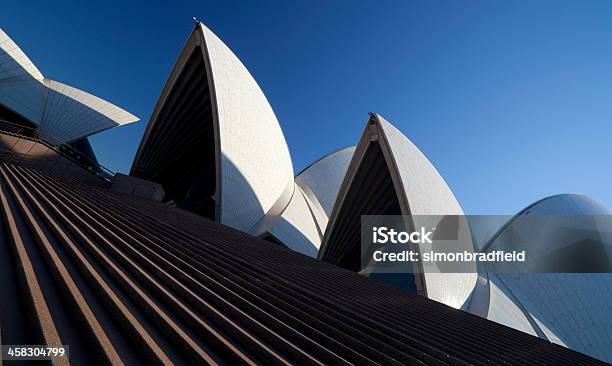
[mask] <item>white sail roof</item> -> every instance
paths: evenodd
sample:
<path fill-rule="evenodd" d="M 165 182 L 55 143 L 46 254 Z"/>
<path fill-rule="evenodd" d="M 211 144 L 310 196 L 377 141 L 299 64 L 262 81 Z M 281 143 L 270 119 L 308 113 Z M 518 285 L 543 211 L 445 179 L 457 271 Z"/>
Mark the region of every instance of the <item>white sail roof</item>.
<path fill-rule="evenodd" d="M 140 120 L 137 117 L 105 100 L 65 84 L 45 78 L 32 61 L 4 31 L 0 28 L 0 104 L 24 117 L 35 125 L 39 126 L 40 137 L 53 143 L 73 141 L 107 129 Z"/>

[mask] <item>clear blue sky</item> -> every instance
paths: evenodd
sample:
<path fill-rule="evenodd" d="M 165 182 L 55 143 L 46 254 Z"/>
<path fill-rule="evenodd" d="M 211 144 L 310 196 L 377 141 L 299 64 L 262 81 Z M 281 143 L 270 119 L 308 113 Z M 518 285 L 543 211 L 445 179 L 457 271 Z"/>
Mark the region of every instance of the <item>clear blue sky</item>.
<path fill-rule="evenodd" d="M 467 214 L 512 214 L 537 199 L 556 193 L 573 192 L 592 195 L 612 208 L 612 1 L 356 1 L 336 2 L 252 1 L 132 2 L 128 4 L 87 1 L 4 2 L 0 14 L 0 25 L 23 48 L 47 77 L 71 84 L 118 104 L 142 118 L 142 122 L 101 133 L 91 139 L 100 161 L 111 169 L 127 172 L 149 116 L 165 80 L 193 25 L 191 16 L 200 18 L 238 55 L 264 90 L 284 130 L 296 171 L 330 151 L 356 143 L 370 110 L 378 112 L 397 125 L 431 160 L 450 185 Z"/>

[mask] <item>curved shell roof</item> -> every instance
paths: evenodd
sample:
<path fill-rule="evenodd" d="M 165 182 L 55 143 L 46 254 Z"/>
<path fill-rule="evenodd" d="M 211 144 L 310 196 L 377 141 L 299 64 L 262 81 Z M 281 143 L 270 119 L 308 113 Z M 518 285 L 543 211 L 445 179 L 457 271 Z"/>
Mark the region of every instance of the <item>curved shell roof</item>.
<path fill-rule="evenodd" d="M 481 251 L 486 252 L 492 250 L 508 249 L 519 250 L 523 247 L 528 247 L 531 258 L 531 265 L 536 265 L 534 255 L 538 255 L 537 260 L 541 260 L 550 255 L 555 255 L 566 246 L 575 245 L 582 239 L 591 239 L 606 243 L 612 244 L 612 237 L 606 236 L 607 230 L 612 230 L 611 223 L 609 219 L 610 211 L 600 202 L 589 196 L 577 194 L 561 194 L 545 198 L 530 205 L 514 216 L 491 237 Z M 520 233 L 522 238 L 517 245 L 516 233 Z M 561 227 L 564 231 L 561 238 L 558 234 Z M 608 249 L 612 257 L 612 246 Z"/>
<path fill-rule="evenodd" d="M 380 115 L 376 115 L 387 143 L 393 155 L 395 164 L 397 168 L 409 206 L 411 215 L 463 215 L 463 211 L 446 182 L 426 156 L 400 131 L 393 125 Z"/>
<path fill-rule="evenodd" d="M 266 214 L 282 212 L 294 194 L 293 169 L 288 147 L 278 121 L 266 97 L 250 73 L 238 58 L 214 33 L 199 22 L 194 28 L 182 50 L 158 100 L 132 166 L 132 174 L 161 183 L 167 193 L 166 200 L 173 200 L 181 207 L 197 210 L 199 197 L 205 194 L 213 206 L 204 215 L 218 222 L 246 232 L 254 232 L 265 224 Z M 182 178 L 190 181 L 181 187 L 173 187 L 178 175 L 184 174 L 185 170 L 196 171 L 193 177 Z M 203 187 L 208 187 L 214 192 L 208 192 Z M 178 170 L 172 166 L 181 166 Z"/>
<path fill-rule="evenodd" d="M 0 28 L 0 82 L 19 79 L 25 80 L 30 79 L 43 80 L 43 75 L 42 74 L 28 57 L 8 35 Z"/>
<path fill-rule="evenodd" d="M 341 238 L 359 238 L 358 234 L 346 234 L 347 227 L 358 225 L 359 218 L 348 219 L 349 215 L 354 215 L 352 207 L 376 207 L 359 214 L 410 215 L 415 227 L 419 226 L 419 215 L 463 215 L 463 211 L 449 187 L 435 168 L 418 148 L 402 133 L 380 115 L 372 114 L 366 126 L 347 171 L 329 222 L 321 248 L 319 258 L 332 261 L 340 260 L 346 261 L 345 255 L 351 251 L 355 252 L 354 244 Z M 447 273 L 424 273 L 416 283 L 420 292 L 428 297 L 457 308 L 461 307 L 468 298 L 476 281 L 476 273 L 451 274 Z M 398 207 L 391 209 L 391 203 L 381 212 L 381 200 L 396 200 Z M 394 190 L 393 196 L 379 197 L 375 195 L 388 190 Z M 462 225 L 461 233 L 469 235 L 466 225 Z M 380 187 L 372 188 L 375 181 L 380 181 Z M 460 243 L 469 244 L 471 240 L 461 240 Z M 367 200 L 372 200 L 371 204 L 359 202 Z M 473 247 L 466 247 L 465 250 L 472 251 Z M 386 182 L 381 178 L 386 175 Z"/>
<path fill-rule="evenodd" d="M 0 29 L 0 104 L 19 114 L 27 119 L 35 125 L 40 126 L 39 131 L 41 137 L 46 139 L 53 143 L 61 143 L 70 142 L 107 129 L 113 127 L 137 121 L 137 117 L 111 103 L 85 92 L 67 85 L 45 78 L 29 58 L 5 32 Z"/>
<path fill-rule="evenodd" d="M 269 234 L 279 241 L 296 251 L 312 257 L 316 257 L 327 225 L 328 217 L 332 209 L 355 147 L 350 147 L 328 154 L 310 165 L 296 176 L 293 193 L 286 207 L 278 210 L 271 210 L 262 221 L 251 233 L 255 235 Z"/>
<path fill-rule="evenodd" d="M 612 291 L 609 284 L 612 279 L 611 273 L 482 273 L 487 282 L 478 291 L 488 295 L 473 298 L 468 310 L 489 319 L 606 361 L 612 361 L 612 339 L 608 336 L 612 330 L 612 322 L 609 316 L 612 312 Z M 564 238 L 572 237 L 571 242 L 585 245 L 582 252 L 597 249 L 587 243 L 595 237 L 602 239 L 610 226 L 610 211 L 598 201 L 588 196 L 575 194 L 562 194 L 545 198 L 530 205 L 509 220 L 490 240 L 483 251 L 498 250 L 508 250 L 513 241 L 510 237 L 519 237 L 539 255 L 546 256 L 567 253 L 572 257 L 565 260 L 573 261 L 582 254 L 576 251 L 568 252 Z M 587 254 L 589 260 L 605 260 L 612 265 L 612 250 L 608 247 L 593 254 Z M 527 219 L 540 214 L 543 223 L 536 228 Z M 555 261 L 559 263 L 565 261 L 556 256 Z M 575 222 L 576 226 L 571 228 L 570 222 Z"/>
<path fill-rule="evenodd" d="M 409 212 L 415 222 L 415 227 L 419 226 L 418 220 L 420 215 L 453 215 L 464 216 L 463 210 L 446 182 L 433 165 L 427 158 L 402 132 L 381 116 L 377 115 L 383 134 L 391 151 L 405 194 L 409 208 Z M 474 273 L 424 273 L 427 297 L 457 308 L 461 307 L 469 297 L 478 276 Z M 469 240 L 462 240 L 458 243 L 469 243 Z M 473 247 L 463 248 L 473 252 Z"/>
<path fill-rule="evenodd" d="M 250 73 L 234 53 L 211 31 L 200 23 L 209 60 L 216 103 L 221 159 L 221 201 L 220 222 L 247 232 L 268 212 L 287 188 L 293 185 L 293 168 L 287 144 L 277 119 L 266 97 Z"/>
<path fill-rule="evenodd" d="M 311 164 L 296 176 L 295 181 L 302 189 L 309 203 L 309 207 L 314 211 L 317 216 L 317 221 L 323 233 L 329 217 L 331 213 L 343 180 L 356 147 L 350 146 L 336 151 L 325 156 Z"/>
<path fill-rule="evenodd" d="M 44 83 L 47 89 L 45 98 L 43 116 L 41 121 L 40 132 L 41 137 L 54 137 L 62 141 L 72 141 L 117 126 L 135 122 L 138 118 L 126 111 L 98 97 L 68 85 L 45 78 Z"/>
<path fill-rule="evenodd" d="M 321 238 L 321 233 L 318 227 L 304 192 L 298 185 L 295 185 L 294 193 L 289 203 L 280 216 L 273 221 L 273 226 L 266 232 L 291 249 L 311 257 L 316 257 L 319 249 Z"/>

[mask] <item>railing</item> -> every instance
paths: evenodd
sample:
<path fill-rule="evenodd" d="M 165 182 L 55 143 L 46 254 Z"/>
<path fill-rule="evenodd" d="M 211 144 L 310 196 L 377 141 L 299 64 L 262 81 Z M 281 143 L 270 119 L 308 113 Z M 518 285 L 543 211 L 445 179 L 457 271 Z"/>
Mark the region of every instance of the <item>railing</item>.
<path fill-rule="evenodd" d="M 50 135 L 45 135 L 43 139 L 39 138 L 38 129 L 16 124 L 5 120 L 0 120 L 0 132 L 8 135 L 42 144 L 53 150 L 60 155 L 76 164 L 90 173 L 99 177 L 109 182 L 115 174 L 114 172 L 95 161 L 94 161 L 71 146 L 67 143 Z M 11 161 L 17 159 L 22 161 L 28 157 L 26 154 L 14 151 L 17 142 L 9 148 L 0 148 L 0 158 L 5 161 Z"/>

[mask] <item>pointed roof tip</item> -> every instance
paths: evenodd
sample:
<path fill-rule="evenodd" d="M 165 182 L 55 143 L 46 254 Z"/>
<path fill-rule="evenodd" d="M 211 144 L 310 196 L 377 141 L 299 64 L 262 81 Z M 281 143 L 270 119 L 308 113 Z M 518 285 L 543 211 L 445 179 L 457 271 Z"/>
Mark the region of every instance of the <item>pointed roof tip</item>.
<path fill-rule="evenodd" d="M 194 23 L 196 26 L 200 24 L 201 24 L 201 22 L 197 17 L 193 16 L 192 18 L 194 22 Z"/>
<path fill-rule="evenodd" d="M 373 112 L 368 112 L 368 116 L 369 116 L 367 123 L 367 125 L 372 125 L 376 124 L 377 120 L 377 114 Z"/>
<path fill-rule="evenodd" d="M 386 120 L 382 115 L 376 112 L 368 112 L 369 119 L 368 120 L 368 124 L 382 123 L 381 122 L 381 120 Z"/>

